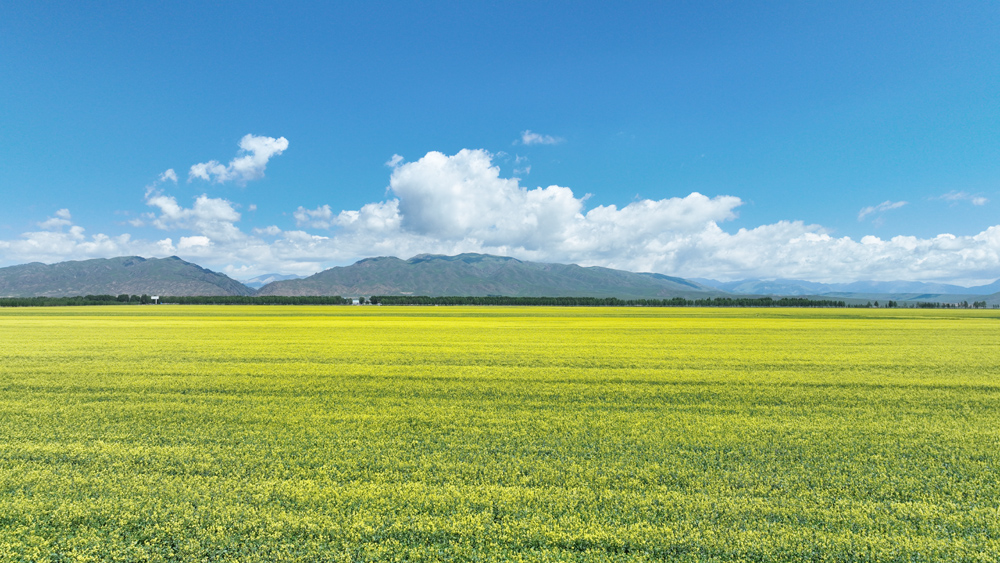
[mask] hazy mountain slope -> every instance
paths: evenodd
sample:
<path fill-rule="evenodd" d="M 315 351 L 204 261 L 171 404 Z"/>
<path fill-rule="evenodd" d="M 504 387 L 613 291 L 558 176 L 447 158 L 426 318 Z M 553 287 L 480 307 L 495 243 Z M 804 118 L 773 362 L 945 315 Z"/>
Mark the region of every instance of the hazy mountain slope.
<path fill-rule="evenodd" d="M 406 294 L 436 296 L 450 295 L 463 296 L 503 295 L 508 296 L 581 296 L 635 298 L 702 297 L 723 294 L 717 290 L 685 280 L 657 274 L 640 274 L 605 268 L 528 262 L 506 257 L 476 254 L 463 254 L 456 256 L 420 255 L 405 261 L 394 257 L 369 258 L 345 267 L 336 267 L 300 280 L 278 281 L 259 289 L 258 295 L 395 295 Z"/>
<path fill-rule="evenodd" d="M 243 285 L 254 289 L 258 289 L 272 282 L 296 279 L 300 279 L 304 277 L 292 274 L 286 274 L 288 275 L 271 273 L 272 274 L 263 274 L 247 280 L 242 280 Z"/>
<path fill-rule="evenodd" d="M 1000 295 L 1000 279 L 990 284 L 975 287 L 971 288 L 967 292 L 973 293 L 981 295 L 989 295 L 991 296 Z"/>
<path fill-rule="evenodd" d="M 705 279 L 696 279 L 695 281 L 724 291 L 741 294 L 772 295 L 807 295 L 892 294 L 896 295 L 907 294 L 960 295 L 989 295 L 1000 291 L 1000 280 L 988 285 L 973 287 L 966 287 L 955 285 L 929 282 L 887 281 L 861 281 L 849 283 L 825 283 L 786 279 L 768 280 L 743 280 L 727 282 Z"/>
<path fill-rule="evenodd" d="M 49 265 L 36 263 L 0 268 L 0 296 L 20 297 L 43 296 L 52 297 L 96 294 L 136 294 L 187 296 L 200 295 L 253 295 L 253 290 L 222 274 L 211 271 L 176 257 L 147 259 L 135 256 L 65 262 Z"/>

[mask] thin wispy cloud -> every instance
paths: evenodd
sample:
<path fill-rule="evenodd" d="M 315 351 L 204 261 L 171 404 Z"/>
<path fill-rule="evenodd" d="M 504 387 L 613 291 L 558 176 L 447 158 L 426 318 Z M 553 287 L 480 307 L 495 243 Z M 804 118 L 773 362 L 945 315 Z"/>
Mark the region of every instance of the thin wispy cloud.
<path fill-rule="evenodd" d="M 240 151 L 237 157 L 230 161 L 229 165 L 223 165 L 215 160 L 196 164 L 190 167 L 188 182 L 197 179 L 209 180 L 220 184 L 235 180 L 238 184 L 244 184 L 248 181 L 262 178 L 269 159 L 280 154 L 289 147 L 288 140 L 283 137 L 277 138 L 249 135 L 243 137 L 239 143 Z"/>
<path fill-rule="evenodd" d="M 900 201 L 894 202 L 887 200 L 877 205 L 865 207 L 860 210 L 858 216 L 858 221 L 862 221 L 870 215 L 900 208 L 908 204 L 906 201 Z"/>
<path fill-rule="evenodd" d="M 521 133 L 521 138 L 513 144 L 534 145 L 554 145 L 564 142 L 563 138 L 535 133 L 530 130 L 526 130 Z"/>
<path fill-rule="evenodd" d="M 514 166 L 513 173 L 516 175 L 529 175 L 532 167 L 528 164 L 529 160 L 527 157 L 523 157 L 515 154 Z"/>
<path fill-rule="evenodd" d="M 976 206 L 982 206 L 989 202 L 987 198 L 982 196 L 968 193 L 964 191 L 952 191 L 932 199 L 937 199 L 955 203 L 958 202 L 967 201 Z"/>
<path fill-rule="evenodd" d="M 259 235 L 276 236 L 282 233 L 281 229 L 275 225 L 272 225 L 267 227 L 261 228 L 254 228 L 252 232 L 255 234 Z"/>
<path fill-rule="evenodd" d="M 306 226 L 323 229 L 330 228 L 336 225 L 334 213 L 332 209 L 329 205 L 324 205 L 314 209 L 310 209 L 300 206 L 293 214 L 297 226 L 301 227 Z"/>

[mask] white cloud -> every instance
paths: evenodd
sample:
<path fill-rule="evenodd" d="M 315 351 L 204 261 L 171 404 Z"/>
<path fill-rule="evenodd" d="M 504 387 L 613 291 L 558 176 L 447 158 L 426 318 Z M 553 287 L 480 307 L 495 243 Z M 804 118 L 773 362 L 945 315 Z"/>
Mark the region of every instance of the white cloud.
<path fill-rule="evenodd" d="M 985 197 L 968 193 L 963 191 L 952 191 L 933 199 L 938 199 L 952 202 L 967 201 L 971 202 L 974 206 L 982 206 L 990 201 Z"/>
<path fill-rule="evenodd" d="M 180 251 L 189 251 L 195 248 L 202 247 L 207 247 L 211 246 L 211 240 L 207 236 L 198 235 L 194 236 L 186 237 L 181 237 L 176 248 Z"/>
<path fill-rule="evenodd" d="M 405 158 L 398 154 L 393 154 L 393 156 L 384 164 L 390 168 L 394 168 L 400 164 Z"/>
<path fill-rule="evenodd" d="M 210 198 L 204 194 L 198 197 L 191 208 L 185 208 L 179 205 L 174 197 L 155 192 L 149 192 L 146 199 L 147 205 L 159 209 L 159 214 L 153 216 L 150 222 L 155 227 L 165 230 L 188 229 L 209 236 L 216 241 L 237 241 L 247 236 L 234 225 L 241 217 L 229 201 L 219 198 Z"/>
<path fill-rule="evenodd" d="M 858 221 L 862 221 L 866 217 L 874 213 L 879 213 L 900 208 L 908 204 L 906 201 L 900 201 L 894 202 L 887 200 L 877 205 L 865 207 L 859 211 L 858 217 Z"/>
<path fill-rule="evenodd" d="M 177 175 L 173 169 L 168 169 L 159 176 L 159 182 L 172 181 L 173 183 L 177 183 L 178 179 Z"/>
<path fill-rule="evenodd" d="M 561 138 L 548 135 L 542 135 L 528 130 L 523 131 L 519 140 L 514 143 L 515 145 L 519 142 L 524 145 L 553 145 L 561 143 L 565 140 Z"/>
<path fill-rule="evenodd" d="M 530 189 L 520 186 L 517 179 L 500 177 L 498 168 L 492 165 L 490 153 L 479 150 L 463 150 L 451 157 L 434 151 L 419 160 L 397 167 L 390 178 L 390 189 L 396 196 L 396 216 L 383 222 L 388 228 L 397 225 L 402 232 L 441 241 L 464 242 L 485 247 L 557 253 L 559 249 L 590 248 L 598 251 L 613 233 L 626 237 L 631 243 L 654 234 L 686 231 L 712 221 L 720 221 L 735 217 L 733 209 L 741 204 L 739 198 L 728 196 L 711 198 L 695 193 L 683 198 L 634 202 L 621 209 L 613 205 L 597 207 L 584 214 L 584 198 L 577 198 L 569 188 L 557 186 Z M 393 202 L 378 204 L 383 216 Z"/>
<path fill-rule="evenodd" d="M 247 181 L 263 178 L 267 163 L 271 157 L 279 155 L 288 148 L 289 143 L 284 137 L 276 138 L 247 134 L 240 141 L 240 153 L 227 165 L 223 165 L 217 161 L 213 160 L 191 166 L 189 173 L 189 181 L 195 178 L 214 181 L 221 184 L 232 180 L 244 185 Z"/>
<path fill-rule="evenodd" d="M 0 240 L 0 257 L 12 264 L 36 261 L 53 262 L 74 259 L 115 256 L 127 254 L 134 248 L 141 248 L 143 252 L 152 251 L 151 247 L 134 243 L 128 234 L 112 237 L 102 234 L 97 234 L 88 238 L 83 227 L 72 224 L 70 212 L 66 209 L 61 209 L 56 212 L 55 216 L 39 225 L 46 230 L 23 233 L 17 240 Z"/>
<path fill-rule="evenodd" d="M 399 229 L 400 219 L 397 200 L 392 200 L 385 202 L 367 204 L 359 210 L 342 210 L 331 224 L 342 227 L 344 233 L 355 232 L 391 232 Z"/>
<path fill-rule="evenodd" d="M 51 217 L 42 222 L 38 223 L 38 226 L 46 230 L 59 230 L 63 227 L 68 226 L 72 224 L 71 215 L 68 209 L 64 208 L 56 211 L 53 217 Z"/>
<path fill-rule="evenodd" d="M 433 151 L 415 162 L 396 162 L 389 179 L 389 199 L 338 212 L 329 205 L 298 209 L 292 214 L 300 230 L 283 230 L 277 225 L 243 231 L 237 226 L 241 218 L 235 202 L 202 194 L 186 208 L 175 197 L 150 188 L 145 199 L 152 211 L 143 215 L 142 221 L 170 233 L 161 240 L 134 240 L 129 236 L 87 235 L 82 227 L 73 224 L 69 211 L 60 209 L 36 232 L 28 232 L 13 240 L 0 240 L 0 257 L 8 263 L 43 262 L 123 255 L 166 256 L 174 254 L 213 269 L 239 273 L 243 277 L 272 272 L 307 274 L 369 256 L 392 255 L 406 258 L 419 253 L 487 252 L 530 260 L 575 263 L 684 276 L 724 279 L 784 277 L 828 282 L 873 279 L 937 280 L 973 284 L 1000 278 L 1000 224 L 971 236 L 940 235 L 935 237 L 834 237 L 822 226 L 785 221 L 729 232 L 723 228 L 744 202 L 731 194 L 711 197 L 697 193 L 657 200 L 638 200 L 621 207 L 607 203 L 586 209 L 587 195 L 577 196 L 568 186 L 526 187 L 518 179 L 502 177 L 489 152 L 467 149 L 451 156 Z M 873 207 L 864 216 L 900 207 L 904 202 L 886 202 Z"/>

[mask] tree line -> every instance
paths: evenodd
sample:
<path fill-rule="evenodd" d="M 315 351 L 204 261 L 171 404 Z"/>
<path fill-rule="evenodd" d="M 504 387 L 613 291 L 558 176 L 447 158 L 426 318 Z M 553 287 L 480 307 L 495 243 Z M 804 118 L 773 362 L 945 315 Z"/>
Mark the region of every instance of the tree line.
<path fill-rule="evenodd" d="M 157 301 L 162 304 L 240 305 L 349 305 L 353 301 L 337 296 L 159 296 Z M 92 295 L 68 297 L 14 297 L 0 298 L 0 307 L 78 306 L 107 305 L 144 305 L 154 303 L 152 296 L 146 294 L 140 295 L 121 294 L 117 296 L 111 295 Z"/>
<path fill-rule="evenodd" d="M 523 297 L 501 296 L 376 296 L 358 299 L 360 304 L 384 305 L 491 306 L 555 306 L 578 307 L 765 307 L 876 308 L 963 308 L 986 309 L 986 301 L 954 303 L 920 302 L 910 304 L 893 301 L 848 305 L 844 300 L 821 300 L 792 297 L 775 298 L 767 297 L 720 297 L 697 299 L 677 297 L 666 299 L 632 299 L 584 297 Z M 351 305 L 354 300 L 337 296 L 159 296 L 158 303 L 165 304 L 208 305 Z M 92 295 L 68 297 L 0 297 L 0 307 L 88 306 L 97 305 L 145 305 L 155 302 L 150 295 Z"/>
<path fill-rule="evenodd" d="M 665 299 L 632 299 L 584 297 L 522 297 L 500 296 L 474 296 L 470 297 L 454 296 L 435 297 L 423 296 L 372 296 L 369 300 L 370 304 L 391 305 L 480 305 L 513 306 L 638 307 L 847 307 L 845 301 L 827 300 L 817 300 L 789 297 L 776 299 L 769 297 L 720 297 L 690 300 L 680 297 Z"/>
<path fill-rule="evenodd" d="M 165 304 L 203 304 L 226 305 L 350 305 L 353 300 L 337 296 L 284 296 L 268 295 L 266 296 L 211 296 L 161 297 L 161 302 Z"/>
<path fill-rule="evenodd" d="M 918 302 L 916 305 L 917 308 L 932 308 L 936 309 L 941 308 L 954 309 L 958 308 L 962 309 L 966 309 L 970 308 L 975 309 L 984 309 L 988 307 L 987 301 L 975 301 L 971 304 L 966 301 L 959 303 L 948 303 L 926 302 Z M 998 308 L 998 306 L 994 304 L 993 308 Z"/>

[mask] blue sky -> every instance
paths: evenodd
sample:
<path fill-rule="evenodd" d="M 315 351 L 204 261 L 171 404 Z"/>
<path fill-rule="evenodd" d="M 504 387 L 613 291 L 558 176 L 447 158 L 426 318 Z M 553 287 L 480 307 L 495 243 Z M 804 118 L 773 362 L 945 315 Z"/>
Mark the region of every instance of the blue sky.
<path fill-rule="evenodd" d="M 994 2 L 934 3 L 647 3 L 519 2 L 405 3 L 33 3 L 0 4 L 0 265 L 133 254 L 179 256 L 239 278 L 273 271 L 304 274 L 372 255 L 472 251 L 719 279 L 790 277 L 826 281 L 913 279 L 976 283 L 1000 278 L 1000 7 Z M 214 162 L 216 173 L 192 174 L 192 166 Z"/>

